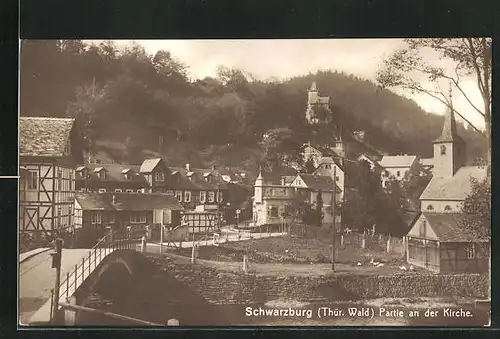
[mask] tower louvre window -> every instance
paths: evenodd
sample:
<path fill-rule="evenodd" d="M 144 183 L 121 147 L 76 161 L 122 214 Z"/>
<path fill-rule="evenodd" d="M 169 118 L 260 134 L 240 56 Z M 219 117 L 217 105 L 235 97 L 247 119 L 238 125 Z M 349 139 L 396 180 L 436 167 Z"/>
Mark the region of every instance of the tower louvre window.
<path fill-rule="evenodd" d="M 441 145 L 440 148 L 440 154 L 442 155 L 446 155 L 446 147 L 445 145 Z"/>

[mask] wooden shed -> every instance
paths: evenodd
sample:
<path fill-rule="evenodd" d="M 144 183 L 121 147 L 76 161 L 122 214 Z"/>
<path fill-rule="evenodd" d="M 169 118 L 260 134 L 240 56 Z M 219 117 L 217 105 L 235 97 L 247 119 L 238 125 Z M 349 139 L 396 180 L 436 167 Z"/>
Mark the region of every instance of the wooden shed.
<path fill-rule="evenodd" d="M 416 220 L 408 233 L 406 237 L 406 244 L 407 262 L 412 265 L 428 269 L 437 273 L 465 272 L 472 273 L 480 273 L 487 272 L 489 256 L 488 254 L 489 244 L 489 240 L 479 238 L 461 228 L 459 222 L 460 214 L 456 213 L 431 213 L 423 212 Z"/>

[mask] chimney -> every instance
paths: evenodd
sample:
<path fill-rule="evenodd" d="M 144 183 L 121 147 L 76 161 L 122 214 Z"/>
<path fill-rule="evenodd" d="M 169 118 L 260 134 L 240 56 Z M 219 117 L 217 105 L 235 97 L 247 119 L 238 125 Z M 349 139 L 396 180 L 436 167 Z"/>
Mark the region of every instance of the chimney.
<path fill-rule="evenodd" d="M 114 206 L 115 202 L 115 196 L 113 193 L 112 198 L 112 203 Z"/>
<path fill-rule="evenodd" d="M 186 171 L 189 172 L 190 172 L 190 164 L 186 164 L 185 167 Z"/>

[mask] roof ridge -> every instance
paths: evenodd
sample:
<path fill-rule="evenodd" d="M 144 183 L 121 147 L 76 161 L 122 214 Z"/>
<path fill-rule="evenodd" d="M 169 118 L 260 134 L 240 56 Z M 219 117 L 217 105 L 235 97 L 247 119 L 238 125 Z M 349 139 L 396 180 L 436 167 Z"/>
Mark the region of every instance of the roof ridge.
<path fill-rule="evenodd" d="M 68 117 L 33 117 L 21 116 L 20 119 L 25 119 L 42 120 L 70 120 L 74 121 L 75 119 L 76 118 Z"/>

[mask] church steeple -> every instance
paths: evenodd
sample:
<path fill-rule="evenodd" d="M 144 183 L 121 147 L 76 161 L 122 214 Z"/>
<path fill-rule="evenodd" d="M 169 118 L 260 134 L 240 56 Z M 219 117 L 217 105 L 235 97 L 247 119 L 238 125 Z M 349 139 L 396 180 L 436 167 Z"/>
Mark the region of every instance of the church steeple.
<path fill-rule="evenodd" d="M 434 176 L 448 178 L 453 177 L 460 167 L 462 167 L 465 163 L 465 141 L 458 135 L 451 96 L 451 85 L 450 83 L 449 104 L 450 106 L 445 118 L 441 136 L 434 141 Z"/>
<path fill-rule="evenodd" d="M 440 142 L 438 143 L 447 142 L 455 142 L 453 141 L 463 142 L 463 139 L 458 135 L 457 130 L 452 100 L 451 95 L 451 87 L 450 85 L 449 98 L 449 102 L 450 106 L 448 111 L 446 115 L 441 135 L 433 142 Z"/>

